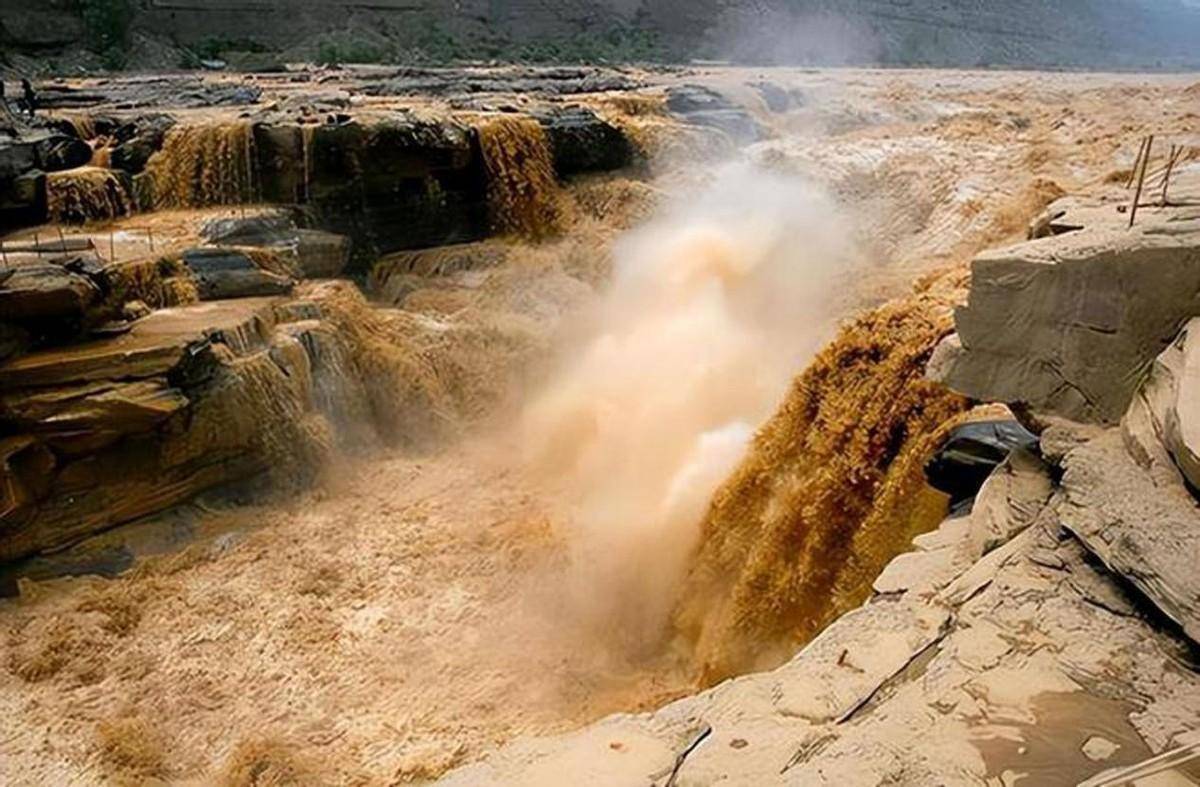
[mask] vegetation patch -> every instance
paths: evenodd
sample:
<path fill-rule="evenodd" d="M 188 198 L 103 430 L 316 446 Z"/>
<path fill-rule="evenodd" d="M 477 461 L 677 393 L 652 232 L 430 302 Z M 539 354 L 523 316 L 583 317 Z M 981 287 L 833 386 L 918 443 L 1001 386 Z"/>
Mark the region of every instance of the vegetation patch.
<path fill-rule="evenodd" d="M 128 58 L 130 42 L 130 34 L 135 10 L 133 0 L 77 0 L 76 9 L 83 22 L 86 47 L 99 55 L 106 68 L 116 69 L 124 67 Z"/>

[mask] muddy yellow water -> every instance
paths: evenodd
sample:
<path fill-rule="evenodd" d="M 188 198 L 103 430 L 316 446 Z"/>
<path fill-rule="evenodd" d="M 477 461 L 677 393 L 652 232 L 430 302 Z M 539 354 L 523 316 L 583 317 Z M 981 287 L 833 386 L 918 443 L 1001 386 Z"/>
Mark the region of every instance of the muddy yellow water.
<path fill-rule="evenodd" d="M 812 192 L 763 204 L 769 179 L 751 177 L 739 210 L 786 220 L 735 225 L 676 222 L 665 246 L 613 249 L 618 232 L 656 219 L 660 193 L 693 203 L 717 175 L 712 163 L 671 163 L 655 179 L 554 183 L 546 137 L 535 122 L 514 118 L 480 126 L 496 228 L 546 243 L 513 243 L 501 264 L 425 280 L 400 310 L 375 310 L 350 288 L 323 293 L 327 319 L 351 346 L 340 364 L 363 375 L 362 389 L 344 411 L 377 427 L 395 445 L 336 460 L 316 488 L 257 505 L 204 501 L 198 516 L 221 522 L 188 548 L 141 564 L 119 580 L 78 579 L 26 585 L 23 599 L 1 603 L 0 766 L 8 783 L 390 783 L 431 779 L 515 737 L 567 730 L 614 712 L 653 708 L 717 678 L 783 660 L 840 612 L 860 602 L 883 564 L 941 516 L 943 500 L 922 485 L 921 464 L 966 403 L 922 380 L 922 363 L 946 329 L 965 261 L 977 247 L 1019 238 L 1025 223 L 1055 193 L 1099 183 L 1137 149 L 1130 127 L 1200 132 L 1178 85 L 1104 76 L 838 73 L 790 75 L 815 92 L 807 108 L 767 130 L 778 137 L 745 154 L 775 176 L 813 178 L 855 221 L 802 220 Z M 157 204 L 186 210 L 135 217 L 163 246 L 196 244 L 192 207 L 254 200 L 247 124 L 196 120 L 173 130 L 150 166 Z M 577 438 L 552 445 L 575 466 L 563 484 L 525 466 L 528 445 L 512 433 L 533 393 L 550 390 L 554 423 Z M 278 442 L 263 446 L 277 476 L 287 476 L 303 453 L 336 455 L 336 437 L 295 422 L 284 401 L 270 416 Z M 729 149 L 707 130 L 674 129 L 654 101 L 629 103 L 647 149 L 676 140 L 678 153 Z M 1051 740 L 1015 754 L 1000 737 L 979 746 L 998 772 L 1021 757 L 1050 783 L 1075 771 Z M 1046 708 L 1047 717 L 1137 751 L 1112 709 Z M 651 608 L 665 613 L 654 637 L 621 638 L 583 612 Z M 780 259 L 829 260 L 830 236 L 870 239 L 871 254 L 844 267 L 777 266 Z M 638 537 L 615 541 L 638 559 L 578 567 L 616 522 Z M 187 302 L 189 293 L 156 290 L 135 266 L 126 284 L 154 306 Z M 289 383 L 250 374 L 243 397 L 272 397 Z M 910 294 L 912 280 L 946 264 L 959 272 Z M 625 261 L 632 287 L 613 296 L 612 259 Z M 698 402 L 720 404 L 720 418 L 690 420 Z M 781 300 L 778 325 L 756 321 Z M 145 242 L 117 235 L 132 256 Z M 644 490 L 646 498 L 609 494 L 614 488 Z M 664 522 L 684 537 L 659 538 Z M 650 581 L 674 571 L 680 584 Z"/>

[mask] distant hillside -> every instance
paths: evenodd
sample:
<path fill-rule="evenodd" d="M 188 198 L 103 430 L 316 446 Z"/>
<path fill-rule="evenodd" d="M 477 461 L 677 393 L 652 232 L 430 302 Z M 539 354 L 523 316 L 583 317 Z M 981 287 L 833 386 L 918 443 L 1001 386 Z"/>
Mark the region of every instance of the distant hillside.
<path fill-rule="evenodd" d="M 0 52 L 14 65 L 59 61 L 60 68 L 103 63 L 165 67 L 159 60 L 216 58 L 234 52 L 274 53 L 287 58 L 416 62 L 496 59 L 609 61 L 723 59 L 754 63 L 950 65 L 954 66 L 1179 67 L 1200 65 L 1200 7 L 1182 0 L 866 0 L 412 0 L 4 0 L 6 12 L 0 20 Z"/>

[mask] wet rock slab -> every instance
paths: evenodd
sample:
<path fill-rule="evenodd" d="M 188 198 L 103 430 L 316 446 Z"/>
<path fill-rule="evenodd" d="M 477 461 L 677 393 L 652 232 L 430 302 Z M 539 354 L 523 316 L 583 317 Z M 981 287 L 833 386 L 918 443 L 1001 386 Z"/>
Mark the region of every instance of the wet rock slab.
<path fill-rule="evenodd" d="M 311 204 L 319 228 L 353 238 L 356 257 L 364 261 L 381 253 L 481 239 L 488 234 L 486 192 L 481 162 L 469 128 L 452 121 L 426 121 L 401 112 L 388 117 L 310 127 L 293 124 L 256 124 L 254 132 L 264 200 L 277 204 Z"/>
<path fill-rule="evenodd" d="M 186 250 L 181 257 L 196 282 L 200 299 L 207 301 L 287 294 L 295 284 L 290 278 L 263 270 L 245 253 L 235 250 L 218 247 L 204 247 Z"/>
<path fill-rule="evenodd" d="M 552 148 L 555 171 L 561 177 L 568 177 L 580 173 L 618 170 L 631 164 L 633 157 L 633 148 L 622 132 L 601 119 L 588 109 L 576 105 L 559 108 L 549 108 L 534 113 L 534 117 L 542 124 Z"/>
<path fill-rule="evenodd" d="M 204 345 L 215 339 L 243 349 L 260 343 L 273 325 L 273 299 L 253 298 L 158 311 L 137 323 L 132 331 L 118 337 L 35 352 L 0 365 L 0 390 L 7 391 L 110 379 L 125 380 L 164 376 L 182 370 L 184 363 L 199 358 Z"/>
<path fill-rule="evenodd" d="M 526 66 L 503 66 L 488 68 L 403 68 L 372 73 L 363 69 L 355 73 L 364 94 L 375 96 L 431 95 L 436 96 L 474 96 L 494 94 L 514 94 L 563 96 L 610 91 L 632 90 L 644 85 L 642 81 L 610 69 L 586 67 Z"/>
<path fill-rule="evenodd" d="M 81 322 L 88 309 L 102 294 L 91 278 L 69 270 L 62 262 L 41 261 L 40 257 L 22 264 L 16 259 L 11 260 L 10 274 L 0 281 L 0 314 L 5 320 L 18 323 L 54 320 Z"/>
<path fill-rule="evenodd" d="M 201 227 L 201 237 L 214 245 L 264 248 L 284 254 L 302 277 L 307 279 L 334 278 L 342 274 L 348 264 L 350 255 L 350 238 L 321 230 L 299 227 L 290 210 L 281 208 L 268 210 L 257 215 L 244 218 L 223 218 L 210 221 Z"/>
<path fill-rule="evenodd" d="M 721 130 L 739 144 L 751 143 L 759 140 L 765 135 L 762 127 L 748 112 L 714 89 L 701 85 L 682 85 L 668 90 L 666 106 L 669 111 L 689 124 Z"/>
<path fill-rule="evenodd" d="M 163 510 L 215 486 L 256 477 L 287 455 L 287 477 L 299 482 L 321 462 L 340 409 L 355 413 L 351 366 L 339 336 L 320 320 L 320 310 L 313 303 L 275 298 L 245 298 L 158 311 L 137 322 L 128 333 L 110 339 L 33 353 L 0 366 L 0 429 L 12 436 L 0 442 L 0 563 L 67 546 L 96 532 Z"/>

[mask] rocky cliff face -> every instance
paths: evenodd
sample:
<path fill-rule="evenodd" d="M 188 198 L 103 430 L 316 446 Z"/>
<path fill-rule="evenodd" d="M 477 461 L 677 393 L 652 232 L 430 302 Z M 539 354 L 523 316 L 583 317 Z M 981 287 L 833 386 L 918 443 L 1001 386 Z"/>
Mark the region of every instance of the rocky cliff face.
<path fill-rule="evenodd" d="M 322 49 L 348 59 L 364 58 L 452 60 L 531 56 L 550 59 L 649 59 L 684 61 L 695 58 L 725 58 L 754 63 L 876 63 L 962 65 L 1172 66 L 1196 60 L 1193 41 L 1200 30 L 1200 11 L 1175 0 L 1061 0 L 1051 3 L 1022 0 L 1000 4 L 977 0 L 948 3 L 905 0 L 857 0 L 847 4 L 822 0 L 698 0 L 573 0 L 564 3 L 539 0 L 467 0 L 451 4 L 429 0 L 152 0 L 138 9 L 133 28 L 156 38 L 207 51 L 217 47 L 284 50 L 295 56 L 317 57 Z M 3 20 L 0 36 L 8 48 L 42 59 L 87 41 L 87 31 L 68 3 L 13 0 L 15 12 Z"/>

